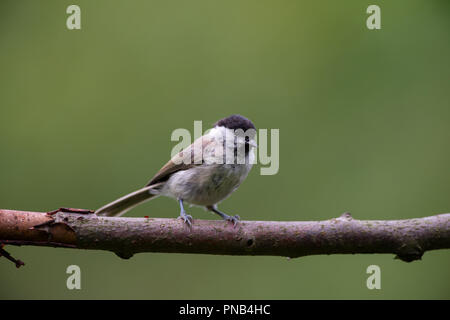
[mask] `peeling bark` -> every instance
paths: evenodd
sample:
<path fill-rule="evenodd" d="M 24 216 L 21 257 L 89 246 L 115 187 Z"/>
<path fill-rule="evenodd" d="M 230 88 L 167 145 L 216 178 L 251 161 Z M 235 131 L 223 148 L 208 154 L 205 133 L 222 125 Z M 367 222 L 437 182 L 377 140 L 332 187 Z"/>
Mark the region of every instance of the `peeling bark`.
<path fill-rule="evenodd" d="M 0 210 L 0 242 L 4 244 L 49 246 L 112 251 L 122 258 L 127 259 L 140 252 L 188 253 L 231 255 L 260 255 L 283 256 L 294 258 L 310 255 L 327 254 L 388 253 L 395 254 L 400 260 L 408 262 L 420 259 L 425 251 L 450 248 L 450 213 L 421 218 L 401 220 L 354 220 L 348 212 L 337 218 L 323 221 L 298 221 L 290 222 L 268 221 L 242 221 L 235 227 L 226 221 L 195 220 L 191 230 L 181 220 L 154 218 L 118 218 L 97 216 L 89 211 L 74 209 L 61 209 L 48 214 L 47 213 Z"/>

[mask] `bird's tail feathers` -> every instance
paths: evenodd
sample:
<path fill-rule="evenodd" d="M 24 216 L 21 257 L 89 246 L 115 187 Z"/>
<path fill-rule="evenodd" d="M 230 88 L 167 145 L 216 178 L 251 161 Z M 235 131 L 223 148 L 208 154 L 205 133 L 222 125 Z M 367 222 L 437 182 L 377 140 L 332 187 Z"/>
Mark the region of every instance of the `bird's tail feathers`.
<path fill-rule="evenodd" d="M 120 216 L 122 215 L 136 206 L 158 196 L 159 192 L 158 187 L 160 187 L 160 183 L 155 185 L 147 186 L 143 188 L 131 193 L 124 196 L 96 210 L 95 214 L 102 216 Z"/>

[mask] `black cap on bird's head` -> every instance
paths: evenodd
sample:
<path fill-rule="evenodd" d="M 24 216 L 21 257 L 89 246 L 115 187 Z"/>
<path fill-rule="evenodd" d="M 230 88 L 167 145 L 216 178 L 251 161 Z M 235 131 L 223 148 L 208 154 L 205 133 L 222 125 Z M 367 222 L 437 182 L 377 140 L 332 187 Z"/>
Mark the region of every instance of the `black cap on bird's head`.
<path fill-rule="evenodd" d="M 218 127 L 222 126 L 233 130 L 241 129 L 245 132 L 249 129 L 256 129 L 253 123 L 248 119 L 240 115 L 236 114 L 227 117 L 220 120 L 215 123 L 214 127 Z"/>

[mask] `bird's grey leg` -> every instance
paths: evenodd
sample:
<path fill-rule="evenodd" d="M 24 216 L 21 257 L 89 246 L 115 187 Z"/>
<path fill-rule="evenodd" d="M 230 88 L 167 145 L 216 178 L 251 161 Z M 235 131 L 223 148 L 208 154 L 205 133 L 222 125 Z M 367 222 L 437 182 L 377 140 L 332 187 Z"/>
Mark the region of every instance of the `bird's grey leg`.
<path fill-rule="evenodd" d="M 190 227 L 192 226 L 192 223 L 193 219 L 191 215 L 186 214 L 183 204 L 183 200 L 181 199 L 179 199 L 180 209 L 180 217 L 179 215 L 178 219 L 183 219 L 186 224 Z"/>
<path fill-rule="evenodd" d="M 219 215 L 222 219 L 232 222 L 235 227 L 236 225 L 240 219 L 239 215 L 230 216 L 218 210 L 216 205 L 212 205 L 214 206 L 207 206 L 207 209 Z"/>

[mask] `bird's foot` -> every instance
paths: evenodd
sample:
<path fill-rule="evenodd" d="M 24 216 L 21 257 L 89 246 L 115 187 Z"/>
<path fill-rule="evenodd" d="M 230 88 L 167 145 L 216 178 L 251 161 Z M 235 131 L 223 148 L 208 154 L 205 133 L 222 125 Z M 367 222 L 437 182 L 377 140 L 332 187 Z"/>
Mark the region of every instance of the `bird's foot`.
<path fill-rule="evenodd" d="M 179 219 L 183 219 L 184 223 L 186 223 L 189 227 L 193 227 L 192 226 L 193 219 L 192 216 L 185 213 L 186 212 L 181 212 L 179 217 L 177 218 Z"/>
<path fill-rule="evenodd" d="M 237 225 L 240 220 L 240 216 L 238 215 L 231 216 L 227 215 L 224 218 L 224 220 L 232 222 L 234 227 Z"/>

